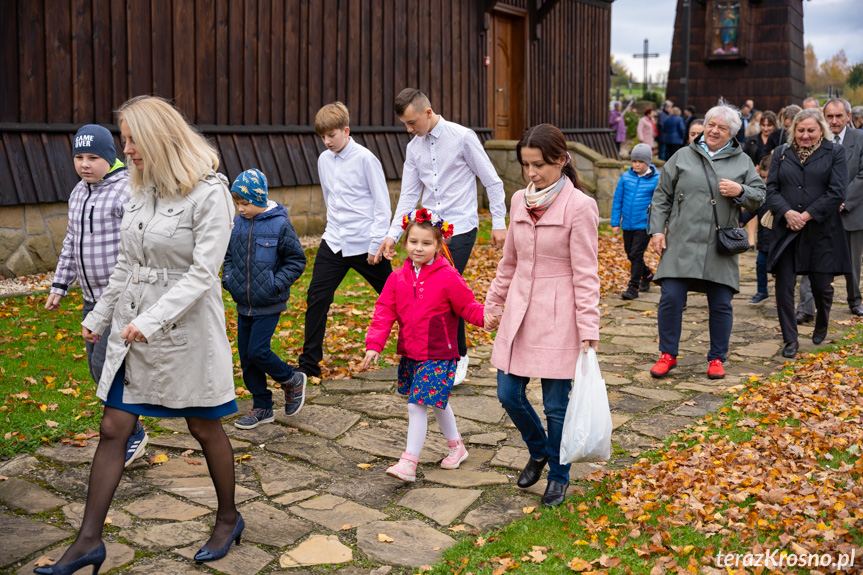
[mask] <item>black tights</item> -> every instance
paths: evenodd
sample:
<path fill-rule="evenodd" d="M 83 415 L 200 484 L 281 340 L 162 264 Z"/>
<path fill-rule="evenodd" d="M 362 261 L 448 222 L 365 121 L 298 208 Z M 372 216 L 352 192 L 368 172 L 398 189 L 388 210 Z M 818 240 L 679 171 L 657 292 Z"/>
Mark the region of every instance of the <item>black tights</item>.
<path fill-rule="evenodd" d="M 76 539 L 58 563 L 63 564 L 71 562 L 98 546 L 102 536 L 102 531 L 109 507 L 124 470 L 126 444 L 139 416 L 115 408 L 105 407 L 100 429 L 100 440 L 92 463 L 85 510 L 82 524 Z M 216 492 L 218 504 L 215 527 L 206 545 L 210 550 L 221 548 L 227 542 L 238 517 L 234 496 L 235 486 L 233 450 L 219 419 L 209 419 L 190 417 L 186 419 L 190 432 L 201 445 Z"/>

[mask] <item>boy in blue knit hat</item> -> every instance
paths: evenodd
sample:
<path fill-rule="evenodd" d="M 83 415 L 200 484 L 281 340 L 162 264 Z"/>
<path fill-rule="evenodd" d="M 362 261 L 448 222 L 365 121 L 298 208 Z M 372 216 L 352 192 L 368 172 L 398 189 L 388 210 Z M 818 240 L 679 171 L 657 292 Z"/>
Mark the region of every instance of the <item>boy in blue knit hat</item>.
<path fill-rule="evenodd" d="M 301 276 L 306 264 L 304 253 L 285 206 L 268 199 L 267 179 L 259 170 L 249 169 L 239 175 L 230 189 L 239 214 L 235 218 L 223 269 L 223 284 L 238 305 L 237 346 L 242 368 L 244 383 L 253 396 L 253 408 L 233 424 L 240 429 L 251 429 L 274 420 L 272 394 L 267 385 L 267 374 L 285 391 L 286 415 L 295 415 L 303 406 L 307 377 L 283 361 L 271 350 L 271 341 L 282 311 L 285 311 L 291 285 Z"/>
<path fill-rule="evenodd" d="M 60 309 L 62 299 L 68 295 L 69 286 L 77 279 L 83 294 L 83 319 L 93 310 L 107 285 L 116 264 L 120 242 L 120 226 L 129 196 L 129 175 L 124 163 L 117 158 L 112 133 L 102 126 L 90 124 L 79 129 L 74 138 L 72 152 L 75 169 L 81 179 L 70 194 L 67 229 L 53 282 L 45 306 L 48 311 L 56 311 Z M 101 377 L 110 329 L 110 325 L 96 343 L 85 342 L 90 377 L 98 384 Z M 147 442 L 147 436 L 139 420 L 128 442 L 125 460 L 126 466 L 144 453 Z"/>

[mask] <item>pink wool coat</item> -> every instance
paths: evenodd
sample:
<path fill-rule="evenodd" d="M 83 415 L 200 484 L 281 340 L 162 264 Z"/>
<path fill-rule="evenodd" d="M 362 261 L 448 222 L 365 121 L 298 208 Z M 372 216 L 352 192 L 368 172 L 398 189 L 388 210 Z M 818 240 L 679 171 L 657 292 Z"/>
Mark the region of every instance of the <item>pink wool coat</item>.
<path fill-rule="evenodd" d="M 600 283 L 598 275 L 598 210 L 595 201 L 576 188 L 567 178 L 565 186 L 543 216 L 534 224 L 524 204 L 524 189 L 512 196 L 510 222 L 504 247 L 504 253 L 486 297 L 485 312 L 496 316 L 503 315 L 495 340 L 491 360 L 493 366 L 509 374 L 527 377 L 564 379 L 573 377 L 583 340 L 599 340 L 599 313 Z"/>

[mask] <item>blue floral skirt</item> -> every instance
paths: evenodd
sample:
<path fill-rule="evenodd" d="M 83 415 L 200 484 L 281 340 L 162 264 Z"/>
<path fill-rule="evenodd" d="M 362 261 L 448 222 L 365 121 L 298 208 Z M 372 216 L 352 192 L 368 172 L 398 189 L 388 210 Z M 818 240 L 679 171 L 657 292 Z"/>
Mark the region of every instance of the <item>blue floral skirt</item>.
<path fill-rule="evenodd" d="M 207 419 L 217 419 L 234 413 L 238 411 L 236 400 L 231 400 L 218 406 L 202 407 L 172 408 L 154 404 L 142 403 L 135 404 L 123 402 L 123 396 L 124 388 L 123 381 L 125 377 L 125 361 L 117 371 L 113 381 L 106 400 L 103 405 L 141 416 L 165 418 L 163 417 L 197 417 Z"/>
<path fill-rule="evenodd" d="M 458 360 L 415 360 L 402 356 L 398 369 L 398 393 L 409 396 L 409 403 L 412 403 L 445 409 L 452 389 Z"/>

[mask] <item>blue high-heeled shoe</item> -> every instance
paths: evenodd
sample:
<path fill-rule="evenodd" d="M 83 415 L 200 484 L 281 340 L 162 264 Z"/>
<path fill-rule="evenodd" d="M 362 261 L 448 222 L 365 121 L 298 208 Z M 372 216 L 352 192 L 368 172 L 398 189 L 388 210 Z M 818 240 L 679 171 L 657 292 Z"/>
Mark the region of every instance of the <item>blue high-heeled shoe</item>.
<path fill-rule="evenodd" d="M 106 557 L 106 548 L 104 542 L 100 542 L 99 546 L 82 556 L 69 563 L 34 568 L 34 572 L 41 575 L 70 575 L 87 566 L 93 565 L 93 575 L 97 574 Z"/>
<path fill-rule="evenodd" d="M 240 513 L 237 521 L 226 544 L 222 548 L 215 550 L 209 550 L 205 544 L 195 555 L 193 559 L 197 562 L 205 562 L 217 560 L 226 556 L 229 551 L 232 544 L 236 542 L 239 546 L 241 539 L 241 535 L 245 527 L 245 524 L 241 514 Z"/>

